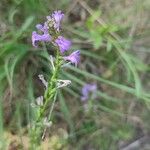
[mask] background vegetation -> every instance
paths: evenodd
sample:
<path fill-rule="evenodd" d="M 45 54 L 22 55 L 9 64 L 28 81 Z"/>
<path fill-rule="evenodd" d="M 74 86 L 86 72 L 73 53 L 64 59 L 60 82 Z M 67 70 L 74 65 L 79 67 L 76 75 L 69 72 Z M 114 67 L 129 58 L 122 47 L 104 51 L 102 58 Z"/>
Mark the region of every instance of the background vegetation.
<path fill-rule="evenodd" d="M 37 49 L 33 48 L 31 42 L 31 34 L 34 29 L 36 24 L 42 22 L 53 10 L 62 10 L 65 14 L 65 19 L 63 25 L 63 32 L 65 36 L 71 39 L 74 45 L 73 49 L 81 49 L 81 61 L 78 68 L 72 67 L 61 72 L 60 76 L 64 79 L 71 79 L 72 85 L 60 91 L 55 106 L 52 119 L 53 124 L 50 130 L 50 135 L 42 145 L 42 149 L 56 149 L 111 150 L 130 150 L 133 148 L 137 150 L 145 149 L 150 150 L 149 142 L 150 122 L 149 118 L 150 108 L 150 95 L 149 90 L 150 84 L 149 80 L 150 76 L 149 72 L 150 70 L 149 66 L 150 30 L 149 14 L 150 0 L 63 0 L 59 1 L 53 0 L 0 0 L 0 98 L 1 102 L 0 109 L 0 149 L 28 149 L 29 133 L 29 124 L 34 116 L 34 112 L 30 104 L 34 102 L 36 98 L 43 94 L 43 86 L 38 78 L 38 74 L 43 74 L 48 78 L 50 71 L 49 63 L 47 58 L 46 49 L 50 54 L 53 49 L 49 46 Z M 84 106 L 80 99 L 82 86 L 86 83 L 96 83 L 98 87 L 96 92 L 97 96 L 95 100 L 89 100 L 89 112 L 84 111 Z"/>

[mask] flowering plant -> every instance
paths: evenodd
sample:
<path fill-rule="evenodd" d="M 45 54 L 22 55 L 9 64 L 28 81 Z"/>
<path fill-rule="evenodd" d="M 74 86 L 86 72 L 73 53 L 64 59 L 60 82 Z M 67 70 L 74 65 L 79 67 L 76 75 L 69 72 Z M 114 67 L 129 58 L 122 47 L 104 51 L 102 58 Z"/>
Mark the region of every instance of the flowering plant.
<path fill-rule="evenodd" d="M 37 24 L 36 27 L 38 31 L 33 31 L 32 34 L 32 44 L 34 47 L 38 47 L 39 42 L 51 43 L 54 47 L 55 49 L 54 56 L 50 56 L 50 62 L 52 66 L 52 74 L 48 82 L 44 79 L 43 75 L 39 75 L 39 78 L 45 86 L 46 89 L 43 96 L 38 97 L 36 101 L 38 106 L 37 117 L 32 127 L 32 142 L 34 143 L 38 143 L 40 139 L 43 139 L 45 135 L 45 129 L 51 125 L 51 121 L 46 112 L 50 105 L 52 105 L 49 116 L 50 116 L 52 111 L 53 107 L 52 101 L 54 100 L 55 101 L 57 93 L 57 89 L 66 86 L 72 82 L 69 80 L 60 80 L 59 77 L 59 73 L 62 66 L 68 61 L 76 66 L 80 61 L 80 52 L 79 50 L 75 51 L 68 56 L 64 56 L 66 51 L 70 49 L 71 45 L 71 41 L 65 38 L 61 35 L 61 22 L 64 16 L 64 14 L 60 11 L 55 11 L 51 14 L 53 15 L 47 16 L 47 21 L 43 23 L 45 24 Z"/>
<path fill-rule="evenodd" d="M 88 100 L 92 100 L 95 99 L 97 95 L 96 96 L 97 86 L 95 83 L 91 83 L 89 84 L 85 84 L 82 88 L 81 93 L 82 91 L 81 95 L 82 93 L 81 100 L 83 104 L 84 109 L 87 113 L 90 109 L 90 108 L 88 104 L 90 104 L 87 102 L 91 102 Z"/>

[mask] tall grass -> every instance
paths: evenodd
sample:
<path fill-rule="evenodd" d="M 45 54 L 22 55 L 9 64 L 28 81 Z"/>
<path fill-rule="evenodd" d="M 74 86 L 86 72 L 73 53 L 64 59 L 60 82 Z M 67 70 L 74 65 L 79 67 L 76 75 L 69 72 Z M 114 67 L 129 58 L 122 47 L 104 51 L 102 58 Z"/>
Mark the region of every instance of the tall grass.
<path fill-rule="evenodd" d="M 111 22 L 112 18 L 106 23 L 100 23 L 101 18 L 103 18 L 103 13 L 99 13 L 99 9 L 89 9 L 87 3 L 79 3 L 70 13 L 68 7 L 72 7 L 71 2 L 72 1 L 62 0 L 55 9 L 61 9 L 68 12 L 68 16 L 65 27 L 66 35 L 72 37 L 73 41 L 75 45 L 74 48 L 81 49 L 82 57 L 81 63 L 78 68 L 68 66 L 68 70 L 61 73 L 62 78 L 72 80 L 72 86 L 66 88 L 62 91 L 59 91 L 57 105 L 56 109 L 53 114 L 54 127 L 63 128 L 64 123 L 69 128 L 68 135 L 68 145 L 75 146 L 81 150 L 89 142 L 89 146 L 101 147 L 105 150 L 112 146 L 112 150 L 116 148 L 115 144 L 119 139 L 128 140 L 134 138 L 136 131 L 132 122 L 126 122 L 125 117 L 127 116 L 132 119 L 132 114 L 128 116 L 128 109 L 132 102 L 136 105 L 141 104 L 141 110 L 145 109 L 146 112 L 149 107 L 150 95 L 143 87 L 141 76 L 149 71 L 149 66 L 140 60 L 132 50 L 131 45 L 137 37 L 126 35 L 132 25 L 126 23 L 126 27 L 121 21 L 119 26 Z M 4 120 L 3 103 L 8 100 L 14 107 L 11 115 L 13 120 L 18 120 L 21 122 L 17 125 L 18 134 L 21 138 L 22 134 L 22 126 L 27 126 L 35 116 L 34 112 L 29 105 L 34 102 L 35 98 L 41 94 L 43 90 L 39 90 L 41 86 L 36 76 L 41 72 L 47 77 L 49 73 L 49 69 L 48 56 L 47 52 L 40 48 L 36 50 L 31 47 L 31 35 L 34 25 L 38 23 L 37 19 L 43 20 L 42 16 L 48 15 L 56 6 L 56 1 L 49 1 L 21 0 L 19 1 L 12 1 L 12 3 L 6 3 L 5 12 L 0 14 L 6 25 L 6 32 L 0 38 L 0 101 L 2 105 L 0 105 L 0 138 L 4 133 L 7 127 L 3 123 Z M 82 86 L 88 82 L 94 82 L 98 84 L 97 97 L 97 101 L 92 105 L 97 106 L 95 111 L 90 114 L 86 114 L 83 110 L 82 104 L 80 100 Z M 80 13 L 76 15 L 81 19 L 76 19 L 73 23 L 68 20 L 73 18 L 70 16 L 76 17 L 74 11 L 76 12 L 77 6 L 82 10 L 84 21 L 83 21 Z M 148 5 L 149 1 L 144 1 L 144 4 L 140 7 L 143 9 Z M 125 17 L 118 14 L 117 16 L 111 16 L 115 18 L 123 18 Z M 131 10 L 134 13 L 135 6 L 130 6 Z M 51 47 L 45 47 L 50 54 Z M 6 88 L 10 92 L 7 96 Z M 142 119 L 142 117 L 136 112 L 138 117 Z M 84 13 L 87 15 L 84 19 Z M 127 18 L 129 13 L 125 14 Z M 139 4 L 143 4 L 140 0 Z M 23 109 L 24 113 L 20 113 Z"/>

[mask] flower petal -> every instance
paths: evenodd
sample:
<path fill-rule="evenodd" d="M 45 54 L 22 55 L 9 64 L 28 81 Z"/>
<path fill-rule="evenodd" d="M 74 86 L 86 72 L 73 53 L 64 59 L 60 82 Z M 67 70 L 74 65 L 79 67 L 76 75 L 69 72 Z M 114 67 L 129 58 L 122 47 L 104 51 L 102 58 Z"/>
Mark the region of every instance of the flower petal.
<path fill-rule="evenodd" d="M 77 65 L 80 61 L 80 51 L 78 50 L 72 53 L 68 56 L 62 57 L 65 59 L 63 60 L 69 61 L 77 66 Z"/>
<path fill-rule="evenodd" d="M 46 42 L 52 41 L 51 40 L 51 36 L 49 34 L 45 34 L 41 35 L 39 34 L 35 31 L 33 31 L 32 34 L 32 45 L 35 47 L 37 47 L 37 42 L 41 41 Z"/>
<path fill-rule="evenodd" d="M 55 41 L 56 45 L 57 44 L 59 48 L 61 53 L 63 53 L 68 50 L 70 49 L 71 45 L 71 41 L 64 38 L 65 37 L 59 36 Z"/>

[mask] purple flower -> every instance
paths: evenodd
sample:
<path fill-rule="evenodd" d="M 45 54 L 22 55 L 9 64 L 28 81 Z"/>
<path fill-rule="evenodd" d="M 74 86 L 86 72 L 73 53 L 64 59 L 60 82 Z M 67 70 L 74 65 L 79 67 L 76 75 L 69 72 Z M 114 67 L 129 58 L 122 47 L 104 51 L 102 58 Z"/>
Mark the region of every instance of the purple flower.
<path fill-rule="evenodd" d="M 61 36 L 59 36 L 55 41 L 55 42 L 58 46 L 60 50 L 61 53 L 63 53 L 68 50 L 70 49 L 71 45 L 71 41 L 68 40 Z"/>
<path fill-rule="evenodd" d="M 82 89 L 82 95 L 81 100 L 84 101 L 88 100 L 89 96 L 89 95 L 92 91 L 93 95 L 94 93 L 97 89 L 97 85 L 95 84 L 85 84 Z"/>
<path fill-rule="evenodd" d="M 61 19 L 62 20 L 64 16 L 64 15 L 60 10 L 58 11 L 54 11 L 53 15 L 52 13 L 52 18 L 55 20 L 54 27 L 58 32 L 60 28 Z"/>
<path fill-rule="evenodd" d="M 48 27 L 46 23 L 44 25 L 40 24 L 38 24 L 37 23 L 36 28 L 41 31 L 45 34 L 48 34 Z"/>
<path fill-rule="evenodd" d="M 41 41 L 46 42 L 47 42 L 51 41 L 51 37 L 48 33 L 44 33 L 43 35 L 38 34 L 36 31 L 33 31 L 32 34 L 32 45 L 35 47 L 37 47 L 37 42 Z"/>
<path fill-rule="evenodd" d="M 74 64 L 75 64 L 76 67 L 77 65 L 80 61 L 80 51 L 78 50 L 72 53 L 68 56 L 62 57 L 65 59 L 63 60 L 69 61 Z"/>
<path fill-rule="evenodd" d="M 46 23 L 43 24 L 45 25 L 39 24 L 37 24 L 36 27 L 38 30 L 42 32 L 42 34 L 39 34 L 35 31 L 32 32 L 32 45 L 35 47 L 37 47 L 37 43 L 40 41 L 47 42 L 51 41 L 51 37 L 48 32 L 48 27 Z"/>

